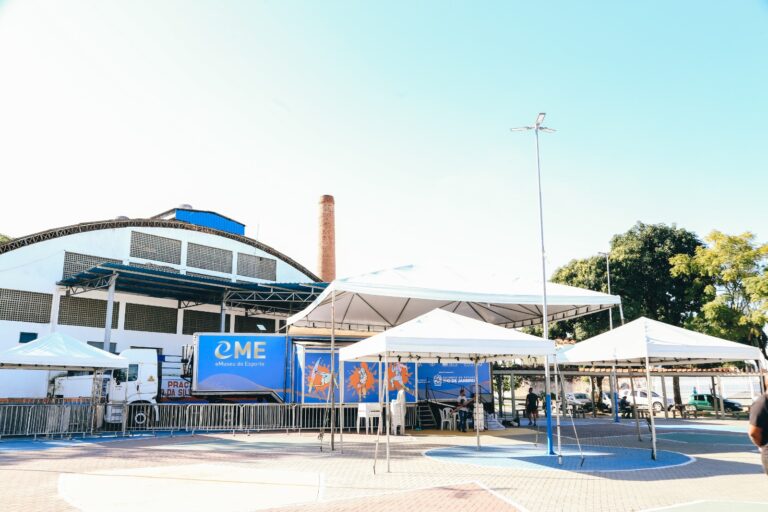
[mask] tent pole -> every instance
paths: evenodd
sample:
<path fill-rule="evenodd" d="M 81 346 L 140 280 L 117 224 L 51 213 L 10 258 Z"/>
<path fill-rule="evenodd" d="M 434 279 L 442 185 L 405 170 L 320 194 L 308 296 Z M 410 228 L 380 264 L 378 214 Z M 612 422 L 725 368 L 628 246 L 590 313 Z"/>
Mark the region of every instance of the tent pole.
<path fill-rule="evenodd" d="M 561 408 L 565 403 L 565 397 L 564 386 L 557 363 L 556 354 L 553 359 L 555 374 L 555 386 L 556 390 L 559 394 L 561 403 L 556 409 L 557 450 L 560 465 L 562 465 L 562 451 L 561 440 L 560 417 L 562 412 Z"/>
<path fill-rule="evenodd" d="M 335 332 L 336 328 L 335 317 L 335 290 L 332 290 L 331 297 L 331 312 L 332 320 L 331 339 L 330 384 L 331 407 L 330 424 L 330 432 L 331 436 L 330 443 L 331 451 L 334 451 L 335 447 L 335 382 Z"/>
<path fill-rule="evenodd" d="M 632 374 L 632 368 L 630 365 L 629 369 L 630 391 L 631 391 L 634 417 L 636 425 L 636 429 L 639 441 L 643 441 L 640 432 L 639 419 L 638 415 L 636 399 L 635 394 L 634 382 Z"/>
<path fill-rule="evenodd" d="M 652 459 L 657 460 L 656 435 L 653 405 L 653 387 L 651 378 L 649 357 L 646 354 L 646 373 L 647 385 L 648 407 L 648 412 L 650 420 L 652 444 Z"/>
<path fill-rule="evenodd" d="M 662 390 L 663 406 L 665 419 L 668 419 L 668 408 L 667 403 L 668 405 L 666 387 L 665 378 L 662 374 L 661 378 Z"/>
<path fill-rule="evenodd" d="M 547 453 L 550 455 L 555 455 L 553 443 L 552 418 L 551 420 L 552 412 L 551 402 L 550 379 L 549 356 L 545 356 L 545 404 L 546 424 L 547 446 Z"/>
<path fill-rule="evenodd" d="M 724 396 L 722 386 L 722 377 L 719 375 L 717 375 L 717 379 L 718 397 L 720 413 L 722 418 L 725 419 L 724 400 Z"/>
<path fill-rule="evenodd" d="M 615 365 L 613 365 L 610 377 L 611 389 L 611 399 L 613 404 L 614 422 L 616 423 L 620 423 L 619 413 L 618 408 L 618 384 Z"/>
<path fill-rule="evenodd" d="M 482 414 L 480 410 L 481 405 L 480 402 L 479 390 L 478 371 L 478 357 L 476 357 L 474 362 L 475 378 L 475 390 L 474 421 L 476 433 L 477 450 L 480 450 L 480 434 L 478 416 Z"/>
<path fill-rule="evenodd" d="M 379 410 L 379 416 L 377 424 L 377 434 L 375 447 L 374 454 L 374 465 L 373 469 L 375 475 L 376 469 L 380 437 L 381 432 L 382 428 L 383 400 L 383 384 L 381 379 L 382 371 L 381 356 L 379 356 L 378 367 L 378 374 L 379 378 L 378 382 Z M 366 419 L 367 424 L 368 419 Z"/>
<path fill-rule="evenodd" d="M 720 419 L 720 411 L 717 403 L 716 394 L 715 380 L 714 376 L 710 377 L 711 383 L 710 391 L 713 401 L 713 408 L 715 412 L 716 419 Z"/>
<path fill-rule="evenodd" d="M 384 370 L 385 386 L 386 421 L 386 449 L 387 471 L 389 474 L 390 470 L 390 440 L 391 418 L 391 403 L 389 399 L 389 391 L 388 358 L 385 352 L 385 368 Z"/>
<path fill-rule="evenodd" d="M 515 380 L 514 373 L 511 373 L 509 377 L 510 377 L 511 401 L 511 406 L 512 404 L 511 411 L 513 421 L 516 416 L 517 410 L 516 405 L 515 384 Z M 522 422 L 522 418 L 518 418 L 519 422 L 518 421 L 518 426 L 520 426 Z"/>

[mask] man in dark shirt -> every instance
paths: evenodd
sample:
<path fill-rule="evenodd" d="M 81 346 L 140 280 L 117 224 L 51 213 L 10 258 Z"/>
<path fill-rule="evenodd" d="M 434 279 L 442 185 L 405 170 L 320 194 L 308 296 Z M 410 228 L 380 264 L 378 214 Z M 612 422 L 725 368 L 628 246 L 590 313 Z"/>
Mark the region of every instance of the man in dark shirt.
<path fill-rule="evenodd" d="M 768 394 L 764 394 L 753 402 L 750 411 L 749 429 L 748 434 L 752 441 L 759 449 L 761 453 L 762 464 L 765 472 L 768 476 Z"/>
<path fill-rule="evenodd" d="M 525 412 L 529 420 L 528 425 L 537 426 L 536 422 L 538 417 L 538 396 L 533 393 L 533 388 L 529 388 L 529 392 L 526 397 L 526 401 Z"/>

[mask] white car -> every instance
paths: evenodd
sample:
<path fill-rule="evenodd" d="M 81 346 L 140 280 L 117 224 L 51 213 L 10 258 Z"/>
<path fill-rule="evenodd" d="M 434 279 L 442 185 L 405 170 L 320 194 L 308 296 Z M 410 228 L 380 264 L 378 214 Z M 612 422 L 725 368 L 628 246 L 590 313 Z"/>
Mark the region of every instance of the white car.
<path fill-rule="evenodd" d="M 590 398 L 588 394 L 584 393 L 566 393 L 565 395 L 567 404 L 579 406 L 585 409 L 591 409 L 592 403 Z"/>
<path fill-rule="evenodd" d="M 635 390 L 635 401 L 638 406 L 648 406 L 648 395 L 646 390 Z M 652 396 L 653 411 L 657 413 L 664 410 L 663 399 L 658 393 L 654 392 L 653 391 Z M 631 405 L 633 403 L 631 391 L 626 389 L 619 392 L 619 398 L 625 396 Z M 666 409 L 671 410 L 674 406 L 674 400 L 671 398 L 667 398 L 666 403 Z"/>

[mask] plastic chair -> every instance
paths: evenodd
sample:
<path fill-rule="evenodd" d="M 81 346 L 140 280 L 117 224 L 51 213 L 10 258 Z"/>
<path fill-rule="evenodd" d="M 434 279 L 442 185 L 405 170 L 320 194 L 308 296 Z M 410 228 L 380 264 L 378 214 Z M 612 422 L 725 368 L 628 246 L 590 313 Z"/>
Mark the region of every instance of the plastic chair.
<path fill-rule="evenodd" d="M 381 409 L 378 403 L 358 403 L 358 413 L 356 427 L 357 434 L 360 434 L 360 426 L 361 420 L 365 419 L 365 431 L 367 435 L 371 428 L 372 419 L 377 419 L 377 425 L 380 425 L 381 419 Z"/>
<path fill-rule="evenodd" d="M 442 431 L 447 423 L 447 425 L 449 430 L 455 430 L 454 424 L 454 420 L 452 411 L 449 407 L 440 409 L 441 423 L 440 427 Z"/>

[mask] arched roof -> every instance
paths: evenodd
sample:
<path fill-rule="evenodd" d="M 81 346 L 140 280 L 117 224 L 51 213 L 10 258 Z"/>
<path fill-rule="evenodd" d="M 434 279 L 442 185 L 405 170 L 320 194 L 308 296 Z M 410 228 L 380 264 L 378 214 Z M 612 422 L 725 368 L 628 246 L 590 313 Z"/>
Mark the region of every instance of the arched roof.
<path fill-rule="evenodd" d="M 114 219 L 116 220 L 97 221 L 56 228 L 14 239 L 6 243 L 0 245 L 0 255 L 33 244 L 61 237 L 75 234 L 108 229 L 139 227 L 160 228 L 174 228 L 210 234 L 234 240 L 258 249 L 279 259 L 303 273 L 316 283 L 322 280 L 305 267 L 286 255 L 258 241 L 247 237 L 175 220 L 155 219 Z"/>

